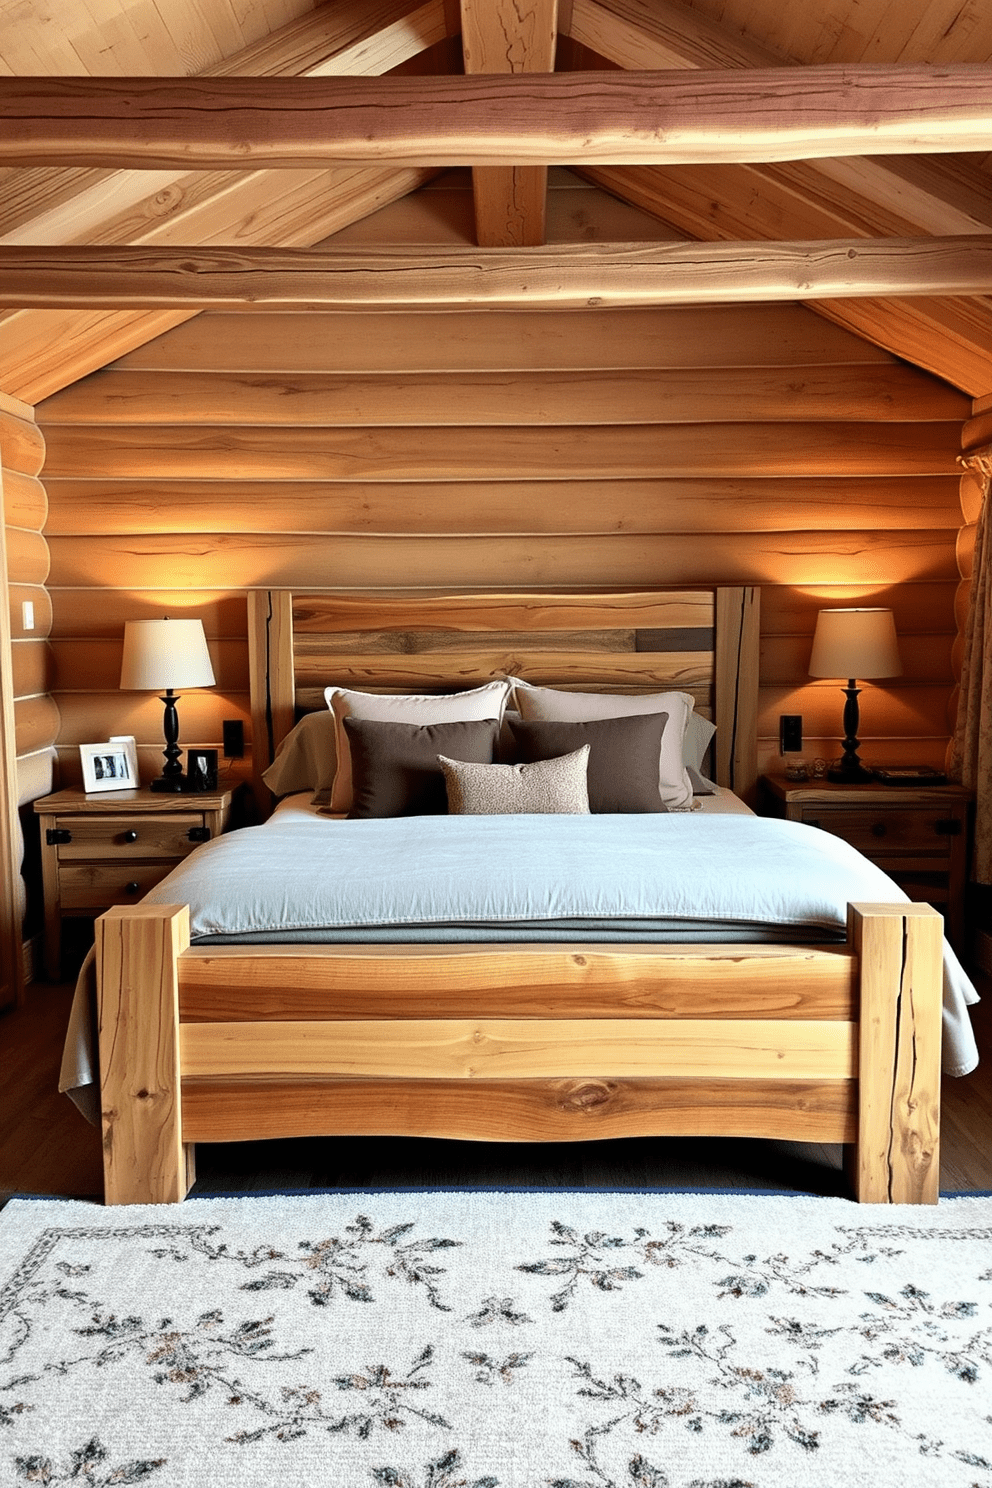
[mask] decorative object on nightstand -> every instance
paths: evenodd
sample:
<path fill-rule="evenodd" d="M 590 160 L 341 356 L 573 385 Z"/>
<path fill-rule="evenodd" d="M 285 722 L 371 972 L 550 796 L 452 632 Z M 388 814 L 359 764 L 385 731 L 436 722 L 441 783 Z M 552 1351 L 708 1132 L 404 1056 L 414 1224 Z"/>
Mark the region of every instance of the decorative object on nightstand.
<path fill-rule="evenodd" d="M 179 756 L 178 689 L 213 686 L 215 681 L 202 624 L 198 619 L 165 619 L 126 621 L 120 687 L 126 690 L 151 690 L 166 693 L 160 699 L 165 707 L 163 729 L 166 746 L 164 753 L 166 760 L 162 775 L 151 783 L 151 790 L 161 792 L 181 792 L 186 788 Z"/>
<path fill-rule="evenodd" d="M 61 933 L 63 917 L 94 917 L 114 905 L 135 903 L 198 845 L 226 831 L 230 822 L 232 790 L 207 791 L 178 798 L 152 793 L 148 788 L 130 789 L 119 784 L 115 794 L 88 795 L 79 790 L 63 790 L 35 801 L 34 810 L 39 815 L 45 908 L 45 971 L 50 980 L 58 980 L 61 970 Z"/>
<path fill-rule="evenodd" d="M 892 610 L 879 608 L 821 609 L 818 616 L 809 668 L 810 675 L 817 677 L 848 677 L 843 722 L 845 732 L 842 761 L 827 771 L 828 780 L 848 784 L 870 781 L 873 773 L 863 766 L 858 756 L 859 692 L 856 680 L 899 676 L 902 670 Z"/>

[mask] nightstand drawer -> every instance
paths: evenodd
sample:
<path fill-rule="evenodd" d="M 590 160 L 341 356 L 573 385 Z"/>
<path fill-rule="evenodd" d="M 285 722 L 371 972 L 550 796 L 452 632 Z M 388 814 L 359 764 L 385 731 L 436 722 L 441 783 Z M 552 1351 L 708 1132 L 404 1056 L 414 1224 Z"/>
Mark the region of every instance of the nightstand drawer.
<path fill-rule="evenodd" d="M 141 899 L 146 892 L 157 884 L 171 871 L 172 864 L 159 862 L 82 862 L 65 865 L 59 872 L 62 911 L 101 911 L 113 905 L 133 903 Z"/>
<path fill-rule="evenodd" d="M 939 808 L 928 809 L 870 808 L 850 810 L 811 806 L 803 810 L 803 822 L 839 836 L 870 857 L 907 853 L 939 858 L 949 857 L 953 838 L 962 832 L 962 824 L 958 818 Z"/>
<path fill-rule="evenodd" d="M 75 816 L 56 819 L 54 842 L 60 863 L 78 860 L 163 857 L 178 859 L 188 855 L 200 841 L 202 830 L 202 815 L 194 813 L 184 815 L 150 816 L 131 815 L 94 817 Z"/>

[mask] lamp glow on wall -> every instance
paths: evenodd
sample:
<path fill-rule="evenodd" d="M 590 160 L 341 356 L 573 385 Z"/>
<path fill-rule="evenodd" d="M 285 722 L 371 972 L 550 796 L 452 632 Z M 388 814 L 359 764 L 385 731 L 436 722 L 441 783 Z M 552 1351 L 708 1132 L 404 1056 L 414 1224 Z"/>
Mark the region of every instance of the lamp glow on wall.
<path fill-rule="evenodd" d="M 160 699 L 165 705 L 163 729 L 166 747 L 163 752 L 166 760 L 162 775 L 150 783 L 153 791 L 179 792 L 183 790 L 183 773 L 179 758 L 178 689 L 213 686 L 215 682 L 202 623 L 199 619 L 127 620 L 125 627 L 120 688 L 126 690 L 150 690 L 165 694 Z"/>
<path fill-rule="evenodd" d="M 902 675 L 902 669 L 892 610 L 879 608 L 821 609 L 818 616 L 809 668 L 810 675 L 818 677 L 848 678 L 843 718 L 844 734 L 842 761 L 827 772 L 829 780 L 848 783 L 873 779 L 871 771 L 865 768 L 858 757 L 859 695 L 856 679 L 872 679 Z"/>

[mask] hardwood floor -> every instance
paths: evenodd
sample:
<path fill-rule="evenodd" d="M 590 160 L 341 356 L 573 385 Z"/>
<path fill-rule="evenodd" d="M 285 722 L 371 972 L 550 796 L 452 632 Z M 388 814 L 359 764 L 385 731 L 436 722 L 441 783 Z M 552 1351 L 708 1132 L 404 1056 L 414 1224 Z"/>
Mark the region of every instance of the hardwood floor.
<path fill-rule="evenodd" d="M 197 1149 L 198 1182 L 192 1192 L 199 1195 L 333 1187 L 453 1186 L 792 1189 L 815 1194 L 846 1194 L 839 1147 L 745 1140 L 637 1139 L 577 1144 L 494 1144 L 405 1139 L 302 1139 L 261 1143 L 202 1145 Z M 0 1016 L 0 1201 L 14 1193 L 98 1198 L 102 1190 L 99 1134 L 57 1090 L 58 1070 L 72 987 L 34 984 L 25 1007 Z M 976 978 L 984 1001 L 972 1011 L 983 1062 L 969 1078 L 943 1081 L 942 1191 L 992 1191 L 992 979 Z"/>

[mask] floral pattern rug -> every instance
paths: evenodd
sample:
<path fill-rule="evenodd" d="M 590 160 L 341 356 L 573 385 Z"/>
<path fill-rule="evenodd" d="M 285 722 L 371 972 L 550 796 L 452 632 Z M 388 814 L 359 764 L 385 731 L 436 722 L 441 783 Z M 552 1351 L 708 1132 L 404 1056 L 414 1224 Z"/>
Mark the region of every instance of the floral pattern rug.
<path fill-rule="evenodd" d="M 245 1488 L 698 1488 L 992 1488 L 992 1198 L 947 1199 L 934 1209 L 862 1207 L 840 1200 L 797 1197 L 574 1192 L 400 1192 L 187 1201 L 183 1206 L 110 1209 L 69 1201 L 12 1201 L 0 1215 L 0 1484 Z"/>

